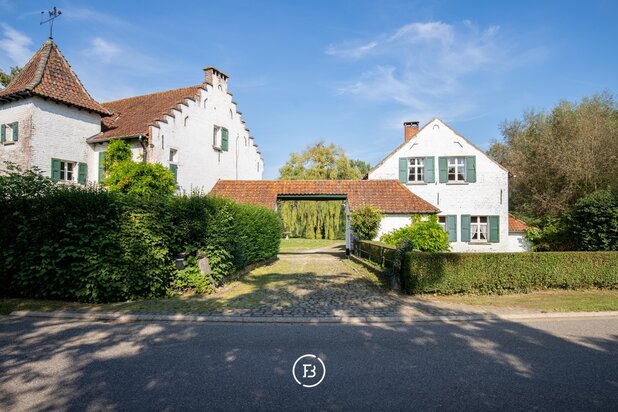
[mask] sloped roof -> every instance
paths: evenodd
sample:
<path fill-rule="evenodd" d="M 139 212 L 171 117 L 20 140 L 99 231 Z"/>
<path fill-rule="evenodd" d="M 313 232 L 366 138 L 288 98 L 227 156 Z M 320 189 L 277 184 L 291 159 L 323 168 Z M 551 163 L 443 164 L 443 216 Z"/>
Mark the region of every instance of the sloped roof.
<path fill-rule="evenodd" d="M 261 205 L 274 210 L 278 196 L 283 195 L 347 195 L 351 211 L 364 206 L 372 206 L 384 213 L 400 213 L 404 214 L 419 213 L 438 213 L 439 209 L 411 192 L 396 180 L 277 180 L 243 181 L 219 180 L 212 190 L 211 194 L 230 198 L 238 202 Z"/>
<path fill-rule="evenodd" d="M 523 232 L 527 230 L 528 229 L 528 225 L 526 223 L 510 214 L 509 214 L 508 218 L 509 228 L 509 232 Z"/>
<path fill-rule="evenodd" d="M 439 118 L 435 117 L 428 122 L 422 127 L 419 130 L 409 141 L 404 141 L 399 145 L 377 164 L 363 177 L 367 180 L 369 175 L 380 167 L 390 158 L 396 153 L 404 146 L 408 143 L 412 142 L 422 131 L 434 121 L 438 121 L 454 133 L 480 152 L 485 154 L 486 153 L 477 146 L 444 122 Z M 490 160 L 502 169 L 508 173 L 510 173 L 506 168 L 492 158 L 487 156 Z"/>
<path fill-rule="evenodd" d="M 12 101 L 33 96 L 38 96 L 60 102 L 104 115 L 108 115 L 112 113 L 102 106 L 90 96 L 56 45 L 52 40 L 47 40 L 7 87 L 0 91 L 0 102 Z"/>
<path fill-rule="evenodd" d="M 149 126 L 156 121 L 163 121 L 164 114 L 173 115 L 171 110 L 177 108 L 188 99 L 194 99 L 202 85 L 187 87 L 127 98 L 103 103 L 104 106 L 112 111 L 113 115 L 103 119 L 103 132 L 89 139 L 91 143 L 106 141 L 115 138 L 130 137 L 148 134 Z"/>

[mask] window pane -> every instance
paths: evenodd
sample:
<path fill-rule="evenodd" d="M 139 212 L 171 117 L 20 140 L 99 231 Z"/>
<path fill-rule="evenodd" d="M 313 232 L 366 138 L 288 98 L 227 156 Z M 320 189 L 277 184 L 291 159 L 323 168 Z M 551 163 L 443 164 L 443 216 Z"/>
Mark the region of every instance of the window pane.
<path fill-rule="evenodd" d="M 487 223 L 488 218 L 485 215 L 484 217 L 480 217 L 478 218 L 480 222 L 485 223 Z"/>

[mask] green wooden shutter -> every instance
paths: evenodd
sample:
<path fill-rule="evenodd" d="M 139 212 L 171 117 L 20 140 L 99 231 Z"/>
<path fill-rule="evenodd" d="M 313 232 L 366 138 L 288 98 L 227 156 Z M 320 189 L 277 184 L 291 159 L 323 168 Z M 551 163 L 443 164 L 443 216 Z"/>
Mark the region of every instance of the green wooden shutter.
<path fill-rule="evenodd" d="M 61 161 L 58 159 L 53 159 L 52 157 L 51 162 L 51 177 L 53 181 L 59 181 L 60 179 L 60 173 Z"/>
<path fill-rule="evenodd" d="M 447 215 L 446 218 L 446 222 L 448 237 L 448 241 L 451 242 L 456 242 L 457 240 L 457 216 L 455 215 Z"/>
<path fill-rule="evenodd" d="M 428 183 L 435 183 L 435 162 L 434 157 L 426 157 L 424 161 L 425 175 L 425 182 Z"/>
<path fill-rule="evenodd" d="M 470 240 L 470 231 L 471 215 L 461 215 L 461 241 L 464 242 L 469 242 Z"/>
<path fill-rule="evenodd" d="M 221 149 L 224 151 L 228 151 L 229 143 L 228 145 L 229 136 L 228 129 L 224 128 L 222 128 L 222 134 Z"/>
<path fill-rule="evenodd" d="M 12 125 L 13 136 L 12 137 L 14 142 L 17 142 L 18 140 L 19 133 L 18 131 L 18 127 L 19 123 L 18 122 L 14 122 Z"/>
<path fill-rule="evenodd" d="M 81 184 L 85 185 L 87 182 L 87 164 L 85 163 L 80 162 L 78 165 L 78 183 Z"/>
<path fill-rule="evenodd" d="M 177 182 L 177 173 L 178 165 L 174 164 L 170 164 L 169 167 L 172 172 L 173 173 L 175 182 Z"/>
<path fill-rule="evenodd" d="M 466 157 L 466 182 L 470 182 L 472 183 L 476 182 L 476 160 L 475 156 L 470 156 Z"/>
<path fill-rule="evenodd" d="M 489 216 L 489 241 L 493 243 L 498 243 L 500 240 L 500 221 L 499 216 Z"/>
<path fill-rule="evenodd" d="M 99 152 L 98 171 L 98 181 L 100 182 L 104 180 L 105 176 L 105 152 L 103 151 Z"/>
<path fill-rule="evenodd" d="M 6 126 L 7 125 L 3 124 L 0 127 L 0 144 L 1 144 L 5 142 L 6 132 Z"/>
<path fill-rule="evenodd" d="M 448 180 L 448 157 L 439 157 L 439 182 L 442 183 L 446 183 Z"/>
<path fill-rule="evenodd" d="M 401 157 L 400 159 L 399 157 L 399 181 L 402 183 L 407 183 L 408 181 L 408 158 Z"/>

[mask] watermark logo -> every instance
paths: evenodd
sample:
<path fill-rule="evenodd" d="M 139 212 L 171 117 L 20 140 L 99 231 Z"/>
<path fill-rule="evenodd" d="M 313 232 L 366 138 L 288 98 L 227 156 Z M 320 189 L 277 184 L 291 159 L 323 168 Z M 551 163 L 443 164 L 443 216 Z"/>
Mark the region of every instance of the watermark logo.
<path fill-rule="evenodd" d="M 307 354 L 298 358 L 295 362 L 292 369 L 293 377 L 298 384 L 306 388 L 312 388 L 318 386 L 324 379 L 326 372 L 325 364 L 320 358 L 312 354 Z"/>

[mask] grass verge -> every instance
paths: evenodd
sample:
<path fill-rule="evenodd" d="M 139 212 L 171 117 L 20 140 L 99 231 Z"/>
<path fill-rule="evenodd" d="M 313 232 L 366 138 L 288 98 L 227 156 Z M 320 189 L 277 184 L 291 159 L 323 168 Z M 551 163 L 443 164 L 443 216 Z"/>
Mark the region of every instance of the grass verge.
<path fill-rule="evenodd" d="M 423 295 L 433 300 L 443 302 L 506 308 L 536 309 L 545 312 L 584 312 L 607 311 L 618 311 L 618 290 L 557 290 L 534 292 L 523 294 L 499 295 L 453 295 L 445 296 Z"/>
<path fill-rule="evenodd" d="M 345 241 L 341 240 L 314 239 L 290 238 L 292 239 L 281 239 L 280 252 L 287 253 L 291 253 L 302 252 L 342 243 Z"/>

